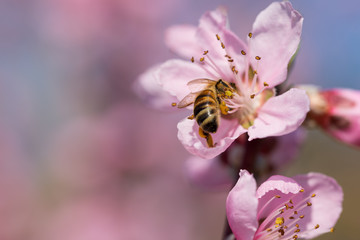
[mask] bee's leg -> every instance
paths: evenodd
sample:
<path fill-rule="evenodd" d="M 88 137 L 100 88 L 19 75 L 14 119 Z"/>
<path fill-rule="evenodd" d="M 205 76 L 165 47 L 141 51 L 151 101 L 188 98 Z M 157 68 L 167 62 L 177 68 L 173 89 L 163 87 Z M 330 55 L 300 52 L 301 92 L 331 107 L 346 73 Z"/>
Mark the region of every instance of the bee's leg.
<path fill-rule="evenodd" d="M 192 115 L 190 115 L 187 119 L 193 120 L 195 118 L 193 113 Z"/>
<path fill-rule="evenodd" d="M 219 105 L 221 113 L 221 114 L 226 115 L 227 115 L 229 110 L 230 110 L 229 107 L 227 107 L 224 101 L 220 101 Z"/>
<path fill-rule="evenodd" d="M 199 133 L 200 137 L 202 137 L 206 139 L 208 147 L 210 148 L 215 147 L 216 143 L 214 146 L 213 140 L 211 134 L 210 134 L 206 132 L 204 132 L 202 128 L 199 128 Z"/>

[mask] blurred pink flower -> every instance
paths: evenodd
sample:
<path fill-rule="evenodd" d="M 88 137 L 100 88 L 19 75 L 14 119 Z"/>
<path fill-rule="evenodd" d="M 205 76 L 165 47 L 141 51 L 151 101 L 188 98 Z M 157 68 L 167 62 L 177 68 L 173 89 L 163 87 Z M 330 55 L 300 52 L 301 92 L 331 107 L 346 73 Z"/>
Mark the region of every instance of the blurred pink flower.
<path fill-rule="evenodd" d="M 243 43 L 238 37 L 227 28 L 228 24 L 226 13 L 220 9 L 205 13 L 200 20 L 199 27 L 185 25 L 172 27 L 166 32 L 166 42 L 170 49 L 179 55 L 191 59 L 194 63 L 182 60 L 170 60 L 159 66 L 151 69 L 145 74 L 154 78 L 152 82 L 159 83 L 165 91 L 181 100 L 190 93 L 199 92 L 201 86 L 190 81 L 196 79 L 210 79 L 215 80 L 222 79 L 230 83 L 234 83 L 237 87 L 228 99 L 222 99 L 230 110 L 226 118 L 222 118 L 217 132 L 213 134 L 213 139 L 216 144 L 212 149 L 208 147 L 204 138 L 200 137 L 196 122 L 189 119 L 182 120 L 178 125 L 178 137 L 186 149 L 193 154 L 206 159 L 213 158 L 224 151 L 242 134 L 248 132 L 249 140 L 260 138 L 283 135 L 294 131 L 303 121 L 308 110 L 309 102 L 304 90 L 294 89 L 276 97 L 274 87 L 286 79 L 288 62 L 295 52 L 299 44 L 302 27 L 303 18 L 298 12 L 294 10 L 289 2 L 275 2 L 259 14 L 254 24 L 252 34 L 248 39 L 248 44 Z M 197 53 L 198 57 L 193 59 L 192 55 Z"/>
<path fill-rule="evenodd" d="M 241 170 L 239 179 L 236 185 L 229 193 L 226 203 L 228 222 L 237 240 L 266 239 L 282 239 L 313 238 L 323 233 L 332 231 L 332 228 L 337 221 L 342 210 L 343 193 L 341 188 L 334 179 L 319 173 L 311 173 L 304 175 L 300 175 L 290 178 L 276 175 L 271 177 L 256 189 L 256 182 L 253 176 L 245 170 Z"/>
<path fill-rule="evenodd" d="M 308 115 L 308 119 L 315 122 L 315 123 L 332 136 L 341 141 L 348 144 L 360 147 L 360 91 L 349 89 L 337 89 L 321 90 L 314 86 L 306 85 L 301 87 L 306 89 L 310 99 L 310 111 Z"/>

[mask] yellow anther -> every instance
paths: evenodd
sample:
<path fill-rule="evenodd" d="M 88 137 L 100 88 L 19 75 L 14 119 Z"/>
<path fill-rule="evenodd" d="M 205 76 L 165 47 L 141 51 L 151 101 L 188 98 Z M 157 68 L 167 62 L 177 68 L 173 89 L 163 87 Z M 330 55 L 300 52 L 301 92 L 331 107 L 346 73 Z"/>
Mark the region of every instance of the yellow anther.
<path fill-rule="evenodd" d="M 298 214 L 298 212 L 296 211 L 294 211 L 294 214 Z"/>
<path fill-rule="evenodd" d="M 252 33 L 251 32 L 248 34 L 249 38 L 252 38 Z"/>
<path fill-rule="evenodd" d="M 253 95 L 250 95 L 250 97 L 252 100 L 255 96 L 255 94 L 251 94 Z"/>
<path fill-rule="evenodd" d="M 294 219 L 294 217 L 292 216 L 290 216 L 289 219 Z"/>
<path fill-rule="evenodd" d="M 265 82 L 262 84 L 266 87 L 270 85 L 266 82 Z"/>
<path fill-rule="evenodd" d="M 194 62 L 194 57 L 192 57 L 191 60 L 191 62 Z"/>
<path fill-rule="evenodd" d="M 298 192 L 304 192 L 304 189 L 302 189 Z"/>
<path fill-rule="evenodd" d="M 281 198 L 281 196 L 279 195 L 275 195 L 275 198 Z"/>
<path fill-rule="evenodd" d="M 201 60 L 200 61 L 202 62 L 206 59 L 203 57 L 199 59 Z"/>
<path fill-rule="evenodd" d="M 173 107 L 177 106 L 177 102 L 176 104 L 175 102 L 170 105 Z"/>
<path fill-rule="evenodd" d="M 295 224 L 296 227 L 299 228 L 299 224 Z"/>
<path fill-rule="evenodd" d="M 231 90 L 226 90 L 225 93 L 226 96 L 231 97 L 233 96 L 233 92 L 229 91 Z"/>
<path fill-rule="evenodd" d="M 232 66 L 231 70 L 234 72 L 236 71 L 235 66 Z"/>
<path fill-rule="evenodd" d="M 317 194 L 312 194 L 311 197 L 315 197 L 316 195 Z"/>
<path fill-rule="evenodd" d="M 285 229 L 287 229 L 289 227 L 285 225 L 285 226 L 282 227 Z"/>
<path fill-rule="evenodd" d="M 299 236 L 295 235 L 294 234 L 293 239 L 298 239 L 298 237 Z"/>
<path fill-rule="evenodd" d="M 220 40 L 220 37 L 217 33 L 216 36 L 217 40 Z"/>
<path fill-rule="evenodd" d="M 280 212 L 280 214 L 284 213 L 284 209 L 282 209 L 278 212 Z"/>
<path fill-rule="evenodd" d="M 228 59 L 228 62 L 233 62 L 235 60 L 231 59 Z"/>
<path fill-rule="evenodd" d="M 286 210 L 290 209 L 289 208 L 288 204 L 285 204 L 285 205 Z"/>
<path fill-rule="evenodd" d="M 304 215 L 299 216 L 300 219 L 303 219 L 304 217 Z"/>
<path fill-rule="evenodd" d="M 330 232 L 334 232 L 334 230 L 336 229 L 332 228 L 331 227 Z"/>
<path fill-rule="evenodd" d="M 255 57 L 256 60 L 260 60 L 262 58 L 258 56 Z"/>
<path fill-rule="evenodd" d="M 294 233 L 296 233 L 300 232 L 300 229 L 299 228 L 295 230 Z"/>
<path fill-rule="evenodd" d="M 315 227 L 315 229 L 318 229 L 320 227 L 318 223 Z"/>
<path fill-rule="evenodd" d="M 312 203 L 311 202 L 307 202 L 307 206 L 312 206 Z"/>
<path fill-rule="evenodd" d="M 290 209 L 293 209 L 295 207 L 293 206 L 289 206 Z"/>
<path fill-rule="evenodd" d="M 221 46 L 224 50 L 225 48 L 225 46 L 223 42 L 221 42 Z"/>
<path fill-rule="evenodd" d="M 292 198 L 291 200 L 290 198 L 289 203 L 293 204 Z M 264 83 L 264 85 L 265 85 L 265 84 Z"/>
<path fill-rule="evenodd" d="M 246 52 L 243 50 L 241 50 L 241 54 L 244 55 L 246 55 Z"/>
<path fill-rule="evenodd" d="M 278 225 L 282 225 L 284 222 L 284 218 L 282 217 L 277 217 L 275 221 L 275 224 Z"/>
<path fill-rule="evenodd" d="M 205 55 L 210 51 L 207 50 L 205 51 L 204 51 L 203 55 Z"/>

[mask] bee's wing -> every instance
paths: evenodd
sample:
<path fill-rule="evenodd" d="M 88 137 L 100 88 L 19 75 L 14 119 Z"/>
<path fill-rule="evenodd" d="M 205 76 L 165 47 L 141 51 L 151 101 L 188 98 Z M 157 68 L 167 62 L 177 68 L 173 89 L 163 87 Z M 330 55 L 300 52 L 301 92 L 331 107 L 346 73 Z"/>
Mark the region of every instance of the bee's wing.
<path fill-rule="evenodd" d="M 184 108 L 194 103 L 194 102 L 196 98 L 200 93 L 202 91 L 197 91 L 199 92 L 194 92 L 190 93 L 181 100 L 178 104 L 178 108 Z"/>
<path fill-rule="evenodd" d="M 212 85 L 214 85 L 217 81 L 212 80 L 203 78 L 204 79 L 196 79 L 189 82 L 188 82 L 187 86 L 188 86 L 191 92 L 198 92 L 203 90 L 207 88 Z"/>

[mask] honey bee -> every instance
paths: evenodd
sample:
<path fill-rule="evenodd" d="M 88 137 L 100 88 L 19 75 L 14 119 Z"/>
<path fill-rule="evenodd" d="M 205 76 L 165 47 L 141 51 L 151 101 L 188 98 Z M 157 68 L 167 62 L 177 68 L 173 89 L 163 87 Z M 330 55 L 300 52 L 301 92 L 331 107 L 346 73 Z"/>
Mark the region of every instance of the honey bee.
<path fill-rule="evenodd" d="M 184 108 L 194 103 L 193 115 L 188 118 L 193 119 L 195 118 L 199 127 L 199 135 L 207 140 L 208 148 L 215 147 L 211 134 L 213 134 L 217 132 L 220 122 L 220 118 L 221 114 L 227 114 L 229 109 L 223 100 L 227 98 L 232 98 L 234 90 L 231 84 L 221 79 L 217 81 L 208 79 L 196 79 L 191 81 L 187 84 L 191 91 L 191 93 L 184 97 L 178 104 L 178 108 Z"/>

